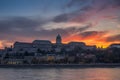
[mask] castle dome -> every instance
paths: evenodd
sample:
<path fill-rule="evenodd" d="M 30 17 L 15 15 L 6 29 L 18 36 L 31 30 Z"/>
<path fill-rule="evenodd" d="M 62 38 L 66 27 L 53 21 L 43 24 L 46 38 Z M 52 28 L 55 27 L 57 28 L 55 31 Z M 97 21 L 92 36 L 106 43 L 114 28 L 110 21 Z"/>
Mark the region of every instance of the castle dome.
<path fill-rule="evenodd" d="M 62 40 L 60 34 L 58 34 L 56 38 L 56 44 L 61 44 Z"/>

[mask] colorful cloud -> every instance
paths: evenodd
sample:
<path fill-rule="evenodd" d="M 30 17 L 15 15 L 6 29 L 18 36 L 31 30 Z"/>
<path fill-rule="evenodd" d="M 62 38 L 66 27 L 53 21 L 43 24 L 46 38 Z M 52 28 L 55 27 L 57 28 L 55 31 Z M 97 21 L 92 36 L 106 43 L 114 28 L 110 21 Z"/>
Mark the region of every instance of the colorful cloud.
<path fill-rule="evenodd" d="M 47 39 L 53 41 L 51 42 L 55 42 L 55 38 L 57 34 L 61 34 L 63 38 L 63 43 L 67 43 L 71 41 L 85 42 L 88 45 L 94 45 L 106 47 L 113 43 L 120 43 L 120 26 L 119 28 L 120 22 L 120 0 L 49 0 L 37 0 L 39 1 L 29 0 L 31 1 L 26 0 L 22 6 L 23 0 L 18 1 L 17 3 L 13 0 L 11 5 L 9 2 L 7 6 L 5 1 L 0 1 L 0 48 L 4 48 L 3 47 L 12 45 L 15 41 L 20 41 L 31 42 L 36 39 Z M 13 5 L 13 4 L 17 4 L 18 5 Z M 8 8 L 9 5 L 9 10 Z"/>

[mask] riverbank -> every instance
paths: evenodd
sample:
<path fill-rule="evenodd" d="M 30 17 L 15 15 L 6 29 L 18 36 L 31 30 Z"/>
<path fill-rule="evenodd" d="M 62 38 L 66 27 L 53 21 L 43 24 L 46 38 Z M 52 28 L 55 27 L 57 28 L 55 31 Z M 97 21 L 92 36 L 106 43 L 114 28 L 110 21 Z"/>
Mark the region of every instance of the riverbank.
<path fill-rule="evenodd" d="M 16 65 L 17 64 L 13 65 L 8 64 L 10 65 L 6 64 L 0 64 L 0 68 L 93 68 L 91 67 L 96 68 L 111 68 L 120 67 L 120 64 L 112 64 L 108 63 L 110 64 L 106 63 L 108 64 L 103 63 L 97 64 L 99 63 L 95 64 L 29 64 L 31 65 L 26 64 L 22 65 L 24 64 L 20 65 L 22 64 Z"/>

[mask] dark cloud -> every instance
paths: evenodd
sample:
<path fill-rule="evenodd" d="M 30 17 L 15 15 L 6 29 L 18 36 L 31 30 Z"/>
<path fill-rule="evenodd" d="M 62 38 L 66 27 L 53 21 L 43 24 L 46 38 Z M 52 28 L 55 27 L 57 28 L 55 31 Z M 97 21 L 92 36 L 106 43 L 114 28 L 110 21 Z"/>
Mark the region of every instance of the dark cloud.
<path fill-rule="evenodd" d="M 86 30 L 91 27 L 93 26 L 90 24 L 84 27 L 82 27 L 78 29 L 77 30 L 81 32 Z"/>
<path fill-rule="evenodd" d="M 91 18 L 95 18 L 96 16 L 97 20 L 97 21 L 94 22 L 96 23 L 100 22 L 99 19 L 102 20 L 102 19 L 106 19 L 106 20 L 110 19 L 114 21 L 115 19 L 117 20 L 119 19 L 119 15 L 117 15 L 115 14 L 119 11 L 120 7 L 120 0 L 71 0 L 67 5 L 66 3 L 66 8 L 73 9 L 71 8 L 75 8 L 72 13 L 71 11 L 69 14 L 66 14 L 72 17 L 68 18 L 67 17 L 67 21 L 70 21 L 79 23 L 83 23 L 89 21 L 90 21 Z M 103 16 L 109 16 L 114 17 L 112 16 L 117 16 L 117 17 L 113 19 L 114 18 L 106 18 Z M 74 14 L 76 15 L 71 15 L 71 13 Z"/>
<path fill-rule="evenodd" d="M 106 41 L 109 42 L 120 42 L 120 34 L 117 35 L 108 37 L 107 37 Z"/>
<path fill-rule="evenodd" d="M 13 34 L 14 33 L 24 32 L 28 33 L 27 32 L 35 31 L 35 30 L 38 26 L 41 30 L 43 28 L 41 26 L 49 22 L 49 20 L 46 20 L 42 18 L 37 19 L 33 19 L 25 17 L 9 17 L 11 18 L 7 18 L 0 20 L 0 31 L 1 35 L 3 33 Z"/>
<path fill-rule="evenodd" d="M 67 14 L 60 14 L 62 15 L 58 15 L 54 17 L 53 21 L 58 23 L 61 22 L 67 22 L 69 18 Z"/>
<path fill-rule="evenodd" d="M 87 24 L 89 25 L 77 27 L 75 26 L 64 29 L 60 29 L 65 31 L 60 34 L 66 35 L 64 36 L 67 37 L 71 35 L 76 34 L 74 35 L 81 33 L 85 31 L 91 27 L 93 26 L 91 24 Z"/>
<path fill-rule="evenodd" d="M 114 0 L 114 5 L 120 6 L 120 0 Z"/>
<path fill-rule="evenodd" d="M 12 17 L 14 18 L 9 18 L 4 20 L 0 20 L 0 32 L 9 32 L 7 31 L 12 32 L 21 30 L 25 31 L 23 30 L 29 30 L 27 31 L 32 30 L 36 27 L 43 24 L 43 22 L 41 21 L 33 20 L 28 18 L 22 17 Z"/>
<path fill-rule="evenodd" d="M 40 27 L 48 22 L 50 21 L 48 20 L 46 20 L 41 18 L 37 19 L 33 19 L 25 17 L 8 17 L 10 18 L 1 19 L 0 22 L 0 40 L 9 40 L 13 41 L 16 40 L 20 40 L 18 39 L 22 40 L 22 38 L 23 38 L 27 37 L 25 38 L 34 37 L 32 34 L 36 33 L 36 29 L 38 26 L 41 30 L 42 29 L 44 28 Z"/>
<path fill-rule="evenodd" d="M 96 4 L 100 5 L 97 7 L 99 8 L 98 11 L 99 11 L 110 8 L 120 8 L 120 0 L 107 0 L 101 1 L 97 0 L 93 0 L 93 6 L 94 4 L 98 5 Z"/>
<path fill-rule="evenodd" d="M 107 31 L 87 31 L 79 34 L 82 38 L 91 37 L 97 37 L 95 36 L 100 37 L 101 37 L 107 33 Z"/>
<path fill-rule="evenodd" d="M 82 33 L 81 32 L 80 36 L 85 37 L 92 36 L 98 34 L 98 32 L 96 31 L 90 31 Z"/>
<path fill-rule="evenodd" d="M 62 22 L 70 22 L 68 21 L 72 22 L 83 23 L 90 22 L 93 17 L 94 20 L 95 18 L 94 23 L 97 23 L 104 19 L 106 20 L 110 19 L 114 21 L 114 20 L 118 20 L 119 19 L 119 15 L 116 15 L 117 11 L 119 11 L 120 7 L 120 0 L 72 0 L 67 4 L 66 5 L 64 9 L 68 10 L 67 9 L 67 8 L 70 9 L 74 10 L 73 11 L 66 13 L 60 14 L 56 16 L 53 18 L 53 22 L 59 23 Z M 116 16 L 116 18 L 112 19 L 114 18 L 105 17 L 105 16 L 109 16 L 113 17 Z M 92 21 L 91 23 L 93 23 Z"/>
<path fill-rule="evenodd" d="M 71 0 L 68 4 L 66 4 L 66 7 L 72 7 L 72 6 L 74 7 L 74 6 L 78 6 L 79 7 L 79 10 L 81 8 L 81 10 L 87 10 L 94 7 L 95 8 L 96 5 L 99 6 L 99 8 L 104 9 L 111 6 L 113 7 L 120 7 L 120 0 Z M 81 7 L 82 7 L 82 8 Z"/>
<path fill-rule="evenodd" d="M 72 13 L 66 13 L 60 14 L 54 17 L 52 21 L 58 23 L 65 22 L 69 22 L 69 20 L 70 20 L 74 17 L 78 15 L 78 13 L 74 12 L 70 12 Z"/>
<path fill-rule="evenodd" d="M 65 6 L 68 7 L 79 6 L 84 4 L 84 3 L 88 1 L 89 0 L 72 0 Z"/>
<path fill-rule="evenodd" d="M 64 37 L 66 37 L 70 35 L 69 31 L 70 32 L 76 33 L 78 32 L 82 32 L 86 30 L 90 27 L 92 26 L 90 24 L 86 26 L 77 27 L 75 26 L 68 28 L 63 29 L 61 28 L 47 30 L 42 27 L 42 25 L 47 24 L 48 24 L 46 20 L 45 22 L 41 20 L 37 20 L 21 17 L 14 17 L 16 18 L 11 18 L 3 20 L 0 20 L 0 38 L 1 38 L 0 40 L 8 40 L 13 42 L 16 41 L 30 41 L 36 39 L 48 39 L 53 40 L 58 33 L 62 35 Z M 36 30 L 39 25 L 40 29 L 41 30 Z"/>
<path fill-rule="evenodd" d="M 73 26 L 74 27 L 70 27 L 63 29 L 64 28 L 51 29 L 49 30 L 43 29 L 39 31 L 34 31 L 34 34 L 33 35 L 44 37 L 48 37 L 49 39 L 53 39 L 57 34 L 61 34 L 64 38 L 65 37 L 72 35 L 70 34 L 71 32 L 74 33 L 78 33 L 79 32 L 80 33 L 86 30 L 92 26 L 91 24 L 87 24 L 89 25 L 79 27 Z"/>

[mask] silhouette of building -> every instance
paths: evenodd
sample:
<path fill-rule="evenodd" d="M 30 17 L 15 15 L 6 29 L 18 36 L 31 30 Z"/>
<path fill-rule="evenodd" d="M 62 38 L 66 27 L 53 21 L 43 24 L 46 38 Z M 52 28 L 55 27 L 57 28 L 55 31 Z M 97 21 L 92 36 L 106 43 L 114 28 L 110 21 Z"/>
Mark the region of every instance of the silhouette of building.
<path fill-rule="evenodd" d="M 65 62 L 67 57 L 68 61 L 69 62 L 73 63 L 76 59 L 75 54 L 79 54 L 79 52 L 74 52 L 72 51 L 76 51 L 80 50 L 79 51 L 84 49 L 85 50 L 90 49 L 88 50 L 92 50 L 96 47 L 94 46 L 85 46 L 87 45 L 83 42 L 73 42 L 75 41 L 70 42 L 67 44 L 62 43 L 62 38 L 59 33 L 56 37 L 56 43 L 51 43 L 51 41 L 47 40 L 34 40 L 34 41 L 30 43 L 24 42 L 15 42 L 13 46 L 14 47 L 4 49 L 2 53 L 0 50 L 1 55 L 3 52 L 2 58 L 1 56 L 0 61 L 1 63 L 10 64 L 30 64 L 34 63 L 36 64 L 48 61 L 49 62 L 53 61 L 57 61 L 60 62 L 65 60 Z M 91 57 L 91 55 L 90 55 L 86 57 Z M 117 47 L 119 46 L 118 44 Z M 69 55 L 71 56 L 68 56 Z"/>
<path fill-rule="evenodd" d="M 39 49 L 45 51 L 51 51 L 52 47 L 52 45 L 51 41 L 47 40 L 35 40 L 35 42 L 34 40 L 32 44 L 34 48 Z"/>
<path fill-rule="evenodd" d="M 108 47 L 111 48 L 120 48 L 120 44 L 112 44 Z"/>
<path fill-rule="evenodd" d="M 57 45 L 62 44 L 62 39 L 59 33 L 56 38 L 56 44 L 59 44 Z"/>

